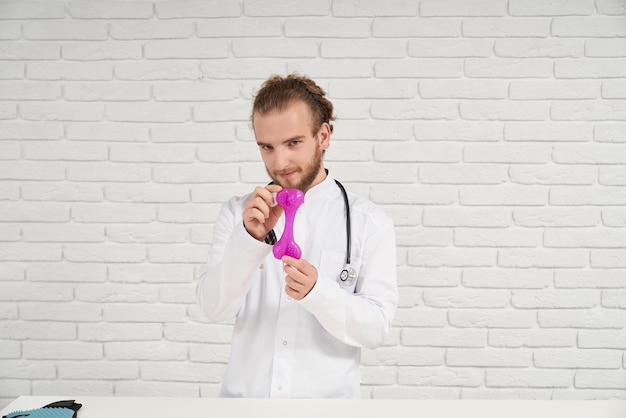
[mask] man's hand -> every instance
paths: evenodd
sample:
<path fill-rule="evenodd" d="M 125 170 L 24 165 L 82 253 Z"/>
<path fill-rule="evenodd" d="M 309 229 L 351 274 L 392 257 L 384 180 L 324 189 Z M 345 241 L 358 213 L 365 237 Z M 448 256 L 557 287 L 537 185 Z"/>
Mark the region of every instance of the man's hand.
<path fill-rule="evenodd" d="M 244 225 L 249 234 L 261 242 L 269 232 L 274 228 L 283 212 L 283 208 L 279 205 L 275 205 L 274 198 L 271 194 L 282 190 L 282 186 L 271 184 L 264 187 L 256 187 L 248 203 L 243 212 L 243 219 Z"/>
<path fill-rule="evenodd" d="M 317 269 L 304 259 L 297 259 L 287 256 L 283 256 L 282 260 L 284 264 L 284 271 L 286 275 L 285 280 L 286 284 L 285 288 L 286 294 L 296 300 L 300 300 L 306 296 L 316 284 L 318 277 Z"/>

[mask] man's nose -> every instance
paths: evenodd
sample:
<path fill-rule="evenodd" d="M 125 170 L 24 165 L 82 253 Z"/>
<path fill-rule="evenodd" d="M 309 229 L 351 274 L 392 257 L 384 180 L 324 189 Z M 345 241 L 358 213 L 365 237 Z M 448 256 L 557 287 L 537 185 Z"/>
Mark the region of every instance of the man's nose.
<path fill-rule="evenodd" d="M 289 165 L 289 160 L 288 153 L 287 151 L 280 148 L 276 148 L 275 150 L 274 161 L 275 166 L 277 170 L 282 170 L 288 167 Z"/>

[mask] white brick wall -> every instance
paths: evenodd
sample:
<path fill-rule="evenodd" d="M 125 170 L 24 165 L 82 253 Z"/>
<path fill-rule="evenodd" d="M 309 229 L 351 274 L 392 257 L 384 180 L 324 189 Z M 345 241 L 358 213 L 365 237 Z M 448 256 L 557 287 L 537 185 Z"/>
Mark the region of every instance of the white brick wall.
<path fill-rule="evenodd" d="M 397 225 L 400 306 L 386 347 L 363 352 L 364 397 L 449 398 L 626 399 L 626 39 L 626 2 L 622 0 L 408 0 L 56 1 L 0 0 L 0 407 L 17 396 L 49 394 L 215 396 L 229 351 L 231 324 L 208 324 L 194 303 L 194 278 L 207 253 L 213 225 L 222 201 L 267 180 L 247 121 L 254 89 L 270 74 L 296 71 L 312 76 L 327 90 L 337 109 L 336 133 L 326 161 L 337 177 L 384 207 Z"/>

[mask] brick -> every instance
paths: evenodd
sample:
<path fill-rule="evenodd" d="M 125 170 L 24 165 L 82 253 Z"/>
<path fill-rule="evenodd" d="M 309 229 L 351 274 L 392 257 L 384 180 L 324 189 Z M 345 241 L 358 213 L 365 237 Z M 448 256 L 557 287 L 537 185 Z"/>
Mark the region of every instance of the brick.
<path fill-rule="evenodd" d="M 606 250 L 599 250 L 591 251 L 591 266 L 595 268 L 626 268 L 626 251 L 619 249 L 608 249 Z"/>
<path fill-rule="evenodd" d="M 22 226 L 22 237 L 24 242 L 104 242 L 104 228 L 97 225 L 84 225 L 64 224 L 31 224 Z"/>
<path fill-rule="evenodd" d="M 486 371 L 485 381 L 487 386 L 498 388 L 498 387 L 509 388 L 517 387 L 524 388 L 566 388 L 570 387 L 574 373 L 568 370 L 531 370 L 503 369 L 490 369 Z"/>
<path fill-rule="evenodd" d="M 445 144 L 447 143 L 438 144 L 419 142 L 390 142 L 376 145 L 374 146 L 374 157 L 376 161 L 391 162 L 427 162 L 452 163 L 459 162 L 461 157 L 461 147 L 455 144 Z"/>
<path fill-rule="evenodd" d="M 140 282 L 161 283 L 172 283 L 187 282 L 193 279 L 193 266 L 180 264 L 176 265 L 172 265 L 162 264 L 158 265 L 150 264 L 145 265 L 127 264 L 115 264 L 108 267 L 108 280 L 112 282 L 136 283 Z"/>
<path fill-rule="evenodd" d="M 26 277 L 29 282 L 52 282 L 56 283 L 61 282 L 79 282 L 83 283 L 90 282 L 104 282 L 107 276 L 106 265 L 95 263 L 39 262 L 35 263 L 30 263 L 26 269 Z"/>
<path fill-rule="evenodd" d="M 452 37 L 461 36 L 462 21 L 458 20 L 443 18 L 410 18 L 394 17 L 390 18 L 384 17 L 378 17 L 372 21 L 372 35 L 377 38 L 382 38 L 429 37 Z"/>
<path fill-rule="evenodd" d="M 211 59 L 224 58 L 228 57 L 228 53 L 229 45 L 223 40 L 215 40 L 205 39 L 199 40 L 188 39 L 184 40 L 159 40 L 147 41 L 143 46 L 143 53 L 145 58 L 150 59 Z"/>
<path fill-rule="evenodd" d="M 626 226 L 626 210 L 622 209 L 606 209 L 602 211 L 602 222 L 605 226 L 614 227 Z"/>
<path fill-rule="evenodd" d="M 10 42 L 0 42 L 0 59 L 5 60 L 58 60 L 61 56 L 61 49 L 58 44 L 31 42 L 33 43 L 20 43 Z"/>
<path fill-rule="evenodd" d="M 101 359 L 103 354 L 102 344 L 78 342 L 73 341 L 69 342 L 45 341 L 23 341 L 23 358 L 34 360 L 42 359 L 47 360 L 57 360 L 61 359 L 74 360 L 94 360 Z"/>
<path fill-rule="evenodd" d="M 174 146 L 159 144 L 112 144 L 109 149 L 109 160 L 115 162 L 139 162 L 162 163 L 189 163 L 194 162 L 195 147 L 179 145 Z"/>
<path fill-rule="evenodd" d="M 473 289 L 462 290 L 458 289 L 425 289 L 423 295 L 425 306 L 436 308 L 504 308 L 508 306 L 509 297 L 509 292 L 505 290 L 491 290 L 483 289 L 479 290 Z"/>
<path fill-rule="evenodd" d="M 450 58 L 444 59 L 433 58 L 431 59 L 426 58 L 424 59 L 398 59 L 400 60 L 387 59 L 376 62 L 374 67 L 375 75 L 381 78 L 455 78 L 463 76 L 463 60 Z"/>
<path fill-rule="evenodd" d="M 68 244 L 64 246 L 63 253 L 65 259 L 71 262 L 101 262 L 105 263 L 128 262 L 142 262 L 146 260 L 146 252 L 143 246 L 129 244 L 125 245 L 107 244 Z"/>
<path fill-rule="evenodd" d="M 23 62 L 8 62 L 3 62 L 3 64 L 0 68 L 0 80 L 9 80 L 22 79 L 26 72 L 25 70 L 26 66 Z"/>
<path fill-rule="evenodd" d="M 420 167 L 418 176 L 421 183 L 426 184 L 500 184 L 508 181 L 508 175 L 505 168 L 500 166 L 475 164 L 469 165 L 456 165 L 452 166 L 445 164 L 431 164 Z"/>
<path fill-rule="evenodd" d="M 572 229 L 564 228 L 550 229 L 545 231 L 544 240 L 544 246 L 549 247 L 580 248 L 620 248 L 626 246 L 626 236 L 620 231 L 615 229 L 597 228 L 574 228 Z"/>
<path fill-rule="evenodd" d="M 34 80 L 52 80 L 75 81 L 108 81 L 113 79 L 113 70 L 112 65 L 108 63 L 92 62 L 33 62 L 27 64 L 27 69 L 26 73 L 28 78 Z"/>
<path fill-rule="evenodd" d="M 189 235 L 188 227 L 176 225 L 165 225 L 140 224 L 136 225 L 108 225 L 106 228 L 106 235 L 108 240 L 119 243 L 184 243 L 188 241 Z"/>
<path fill-rule="evenodd" d="M 626 47 L 623 42 L 620 42 L 620 39 L 590 38 L 585 41 L 585 57 L 599 58 L 612 57 L 618 58 L 626 56 Z"/>
<path fill-rule="evenodd" d="M 558 184 L 581 185 L 593 185 L 596 181 L 596 175 L 597 169 L 591 166 L 564 166 L 549 167 L 541 165 L 521 165 L 511 167 L 509 173 L 511 180 L 516 183 L 527 184 Z"/>
<path fill-rule="evenodd" d="M 114 21 L 111 22 L 109 31 L 112 39 L 121 40 L 150 39 L 180 39 L 193 37 L 193 22 L 189 21 L 162 21 L 158 20 L 152 21 Z M 198 27 L 199 29 L 205 22 L 199 20 Z"/>
<path fill-rule="evenodd" d="M 185 344 L 165 341 L 141 342 L 108 342 L 104 343 L 105 358 L 108 360 L 122 361 L 129 360 L 152 360 L 163 361 L 186 360 L 186 348 Z"/>
<path fill-rule="evenodd" d="M 0 100 L 13 100 L 17 101 L 30 100 L 56 100 L 61 98 L 61 87 L 58 83 L 42 82 L 32 82 L 27 81 L 23 82 L 0 82 Z"/>
<path fill-rule="evenodd" d="M 594 350 L 574 349 L 565 350 L 561 349 L 541 349 L 534 352 L 533 362 L 536 367 L 543 368 L 564 368 L 587 369 L 612 369 L 619 368 L 621 364 L 621 353 L 616 350 L 606 350 L 598 349 Z"/>
<path fill-rule="evenodd" d="M 595 186 L 597 187 L 588 186 L 578 187 L 570 186 L 553 187 L 550 192 L 550 204 L 557 206 L 562 206 L 567 205 L 572 206 L 601 205 L 622 205 L 626 204 L 626 189 L 621 187 L 607 186 Z"/>
<path fill-rule="evenodd" d="M 337 99 L 352 99 L 369 98 L 378 99 L 401 98 L 412 98 L 416 96 L 417 90 L 416 85 L 413 81 L 395 80 L 378 80 L 372 83 L 368 80 L 343 80 L 340 82 L 330 82 L 328 89 L 328 94 Z"/>
<path fill-rule="evenodd" d="M 323 58 L 384 58 L 388 59 L 395 58 L 403 58 L 406 54 L 406 43 L 398 40 L 388 39 L 344 40 L 341 39 L 329 41 L 321 41 L 320 50 L 320 56 Z"/>
<path fill-rule="evenodd" d="M 424 226 L 441 227 L 456 227 L 460 226 L 475 227 L 502 227 L 510 225 L 511 221 L 511 211 L 507 209 L 487 208 L 433 208 L 433 209 L 425 207 L 422 221 Z"/>
<path fill-rule="evenodd" d="M 211 129 L 206 128 L 210 125 L 203 123 L 160 125 L 152 125 L 150 131 L 150 136 L 153 142 L 158 143 L 172 142 L 179 143 L 183 143 L 187 142 L 198 143 L 227 142 L 232 141 L 236 134 L 236 126 L 231 122 L 220 123 L 210 122 Z M 225 158 L 222 156 L 214 156 L 220 158 Z"/>
<path fill-rule="evenodd" d="M 575 103 L 565 102 L 557 102 L 553 103 L 550 112 L 552 119 L 557 120 L 568 121 L 572 120 L 579 121 L 626 121 L 626 100 L 624 101 L 611 101 L 611 103 L 591 101 L 576 101 Z"/>
<path fill-rule="evenodd" d="M 115 78 L 122 80 L 129 81 L 180 80 L 198 80 L 202 76 L 196 63 L 186 60 L 179 60 L 149 61 L 145 61 L 116 63 L 114 70 Z"/>
<path fill-rule="evenodd" d="M 0 367 L 3 371 L 3 379 L 27 379 L 31 380 L 40 379 L 52 379 L 56 378 L 56 366 L 51 362 L 34 362 L 21 359 L 9 359 L 5 360 L 0 360 Z"/>
<path fill-rule="evenodd" d="M 371 103 L 371 113 L 373 118 L 378 119 L 403 120 L 452 120 L 458 118 L 458 106 L 450 101 L 428 101 L 408 100 L 404 101 L 378 100 Z"/>
<path fill-rule="evenodd" d="M 200 364 L 177 362 L 160 362 L 142 362 L 140 366 L 142 379 L 149 381 L 186 382 L 207 382 L 220 383 L 223 366 L 220 364 Z"/>
<path fill-rule="evenodd" d="M 72 210 L 72 218 L 75 222 L 100 223 L 118 223 L 122 222 L 145 223 L 154 221 L 156 216 L 156 211 L 153 205 L 148 205 L 129 203 L 112 203 L 108 204 L 96 203 L 78 203 L 73 205 Z"/>
<path fill-rule="evenodd" d="M 497 122 L 467 121 L 460 121 L 456 120 L 448 121 L 426 121 L 420 120 L 415 123 L 414 131 L 415 139 L 427 141 L 442 140 L 450 140 L 468 142 L 476 141 L 485 142 L 495 142 L 503 139 L 504 126 Z"/>
<path fill-rule="evenodd" d="M 477 349 L 449 348 L 446 354 L 446 364 L 449 366 L 469 367 L 467 366 L 480 367 L 529 367 L 532 361 L 532 352 L 524 349 L 513 350 L 497 349 Z"/>
<path fill-rule="evenodd" d="M 139 285 L 137 284 L 113 284 L 94 283 L 90 284 L 83 284 L 75 286 L 75 299 L 81 302 L 102 303 L 154 303 L 158 301 L 159 290 L 157 286 L 146 284 Z"/>
<path fill-rule="evenodd" d="M 102 396 L 113 396 L 114 391 L 112 382 L 96 381 L 68 381 L 58 380 L 37 381 L 33 382 L 33 394 L 44 396 L 55 396 L 54 394 L 59 392 L 75 394 L 79 396 L 88 396 L 94 393 L 98 393 Z"/>
<path fill-rule="evenodd" d="M 605 389 L 609 388 L 622 390 L 626 389 L 626 372 L 622 370 L 582 370 L 577 372 L 575 378 L 575 384 L 576 388 Z"/>
<path fill-rule="evenodd" d="M 155 83 L 153 86 L 153 94 L 155 99 L 159 101 L 190 101 L 194 102 L 211 101 L 223 101 L 234 100 L 239 97 L 238 84 L 232 81 L 216 81 L 208 80 L 201 83 L 196 82 L 192 83 L 179 82 L 173 83 L 167 82 Z"/>
<path fill-rule="evenodd" d="M 535 38 L 531 39 L 513 38 L 508 39 L 498 39 L 495 44 L 495 55 L 501 57 L 508 57 L 539 58 L 543 57 L 560 58 L 577 58 L 584 55 L 584 41 L 580 40 L 566 39 L 539 39 Z"/>
<path fill-rule="evenodd" d="M 180 244 L 175 246 L 162 244 L 151 244 L 148 248 L 148 257 L 149 261 L 157 263 L 201 263 L 206 261 L 207 254 L 205 246 L 186 244 Z M 202 220 L 201 218 L 198 222 Z"/>
<path fill-rule="evenodd" d="M 76 303 L 76 302 L 60 304 L 56 303 L 34 302 L 22 302 L 20 305 L 20 319 L 27 321 L 54 321 L 77 322 L 99 322 L 102 318 L 102 309 L 99 305 Z"/>
<path fill-rule="evenodd" d="M 459 111 L 462 119 L 473 120 L 492 120 L 515 121 L 542 121 L 548 119 L 549 108 L 546 103 L 538 102 L 512 102 L 502 103 L 502 101 L 485 100 L 483 101 L 461 102 Z"/>
<path fill-rule="evenodd" d="M 316 41 L 310 39 L 284 38 L 266 38 L 262 39 L 244 38 L 237 38 L 232 40 L 232 52 L 236 58 L 290 58 L 294 57 L 303 58 L 314 58 L 318 56 L 318 46 Z"/>
<path fill-rule="evenodd" d="M 116 42 L 100 42 L 95 44 L 75 43 L 67 43 L 62 46 L 62 55 L 64 59 L 69 60 L 83 61 L 128 60 L 138 60 L 142 58 L 142 45 L 128 42 L 124 43 Z"/>
<path fill-rule="evenodd" d="M 23 145 L 23 158 L 29 160 L 37 160 L 41 161 L 45 160 L 58 161 L 103 161 L 107 159 L 108 150 L 106 144 L 90 143 L 74 143 L 30 142 Z"/>
<path fill-rule="evenodd" d="M 430 387 L 444 386 L 467 387 L 479 387 L 484 379 L 483 372 L 475 369 L 455 369 L 436 367 L 403 367 L 398 369 L 398 382 L 404 385 L 414 385 Z"/>
<path fill-rule="evenodd" d="M 510 85 L 509 92 L 510 98 L 514 100 L 540 100 L 549 99 L 553 100 L 566 99 L 594 99 L 599 97 L 597 83 L 592 81 L 578 80 L 574 81 L 566 80 L 521 80 L 519 81 L 512 81 Z M 563 125 L 562 123 L 556 126 Z"/>
<path fill-rule="evenodd" d="M 428 248 L 420 249 L 417 248 L 408 250 L 408 265 L 412 266 L 431 267 L 453 267 L 466 266 L 481 267 L 492 266 L 496 264 L 496 251 L 488 249 L 467 249 L 455 248 L 451 249 L 445 248 L 440 249 Z"/>
<path fill-rule="evenodd" d="M 86 123 L 77 122 L 67 125 L 67 139 L 71 140 L 88 141 L 126 142 L 146 142 L 150 137 L 150 131 L 149 126 L 142 124 L 119 122 Z"/>
<path fill-rule="evenodd" d="M 596 270 L 576 270 L 572 271 L 568 270 L 556 270 L 554 283 L 556 288 L 586 288 L 590 289 L 607 288 L 624 288 L 626 285 L 621 279 L 626 271 L 617 269 L 603 270 L 594 269 Z"/>
<path fill-rule="evenodd" d="M 507 184 L 499 186 L 469 186 L 460 190 L 459 201 L 462 205 L 477 206 L 507 206 L 511 205 L 522 206 L 544 206 L 548 201 L 548 195 L 547 191 L 540 188 L 532 188 L 521 186 Z"/>
<path fill-rule="evenodd" d="M 137 323 L 168 323 L 185 322 L 187 317 L 186 312 L 186 305 L 180 304 L 152 304 L 148 305 L 119 303 L 114 305 L 106 305 L 102 308 L 103 316 L 106 322 Z M 133 349 L 154 347 L 158 351 L 167 352 L 167 341 L 160 340 L 152 342 L 141 342 L 113 343 L 118 348 L 114 351 L 125 354 L 123 355 L 111 355 L 108 349 L 108 342 L 105 348 L 106 354 L 106 358 L 119 360 L 130 359 L 151 359 L 147 357 L 140 357 L 141 350 L 137 351 Z M 176 348 L 177 354 L 172 351 L 173 356 L 180 359 L 180 353 L 184 352 L 185 343 L 177 343 L 172 345 L 172 348 Z M 170 357 L 163 357 L 162 361 Z"/>
<path fill-rule="evenodd" d="M 542 239 L 542 231 L 532 231 L 510 228 L 506 229 L 482 228 L 457 228 L 454 232 L 454 244 L 459 247 L 496 247 L 500 248 L 513 247 L 529 247 L 531 248 L 540 246 Z"/>
<path fill-rule="evenodd" d="M 85 184 L 68 182 L 63 184 L 56 182 L 30 182 L 22 185 L 22 199 L 29 201 L 51 201 L 62 202 L 85 201 L 98 202 L 103 200 L 103 194 L 100 186 L 93 184 Z"/>
<path fill-rule="evenodd" d="M 511 19 L 489 18 L 483 18 L 477 17 L 475 18 L 463 20 L 462 25 L 462 34 L 466 37 L 502 38 L 527 37 L 548 37 L 550 33 L 550 20 L 539 18 Z"/>
<path fill-rule="evenodd" d="M 239 171 L 238 167 L 230 166 L 227 167 L 214 165 L 205 165 L 195 164 L 193 165 L 162 165 L 154 167 L 152 175 L 155 182 L 160 183 L 167 183 L 171 184 L 186 183 L 194 184 L 199 183 L 213 182 L 224 183 L 233 182 L 239 180 Z"/>
<path fill-rule="evenodd" d="M 596 126 L 594 130 L 594 140 L 600 142 L 626 142 L 626 133 L 625 124 L 613 123 L 603 123 Z"/>
<path fill-rule="evenodd" d="M 549 162 L 552 149 L 549 145 L 537 144 L 530 145 L 526 144 L 516 144 L 512 143 L 507 145 L 497 144 L 489 144 L 485 145 L 471 144 L 465 146 L 463 150 L 463 159 L 465 162 L 476 163 L 545 163 Z"/>
<path fill-rule="evenodd" d="M 162 185 L 150 184 L 146 185 L 128 184 L 115 184 L 105 186 L 104 193 L 108 200 L 113 202 L 128 203 L 159 203 L 163 202 L 176 203 L 188 202 L 190 197 L 188 188 L 180 185 Z"/>
<path fill-rule="evenodd" d="M 47 202 L 40 203 L 24 202 L 0 202 L 0 219 L 5 222 L 64 222 L 69 221 L 70 211 L 69 205 L 61 203 Z"/>
<path fill-rule="evenodd" d="M 603 307 L 619 309 L 626 309 L 626 291 L 620 290 L 604 290 L 602 293 L 602 305 Z"/>
<path fill-rule="evenodd" d="M 0 40 L 18 40 L 21 35 L 21 23 L 9 22 L 5 20 L 0 28 Z M 13 2 L 16 3 L 18 2 Z"/>
<path fill-rule="evenodd" d="M 163 330 L 161 324 L 153 323 L 136 324 L 134 323 L 125 324 L 121 323 L 99 323 L 97 324 L 77 324 L 78 334 L 81 341 L 92 342 L 106 342 L 115 341 L 117 342 L 126 341 L 161 340 Z M 76 373 L 81 373 L 77 369 Z"/>
<path fill-rule="evenodd" d="M 622 329 L 624 325 L 625 316 L 621 313 L 612 312 L 611 310 L 593 309 L 586 310 L 584 309 L 561 309 L 559 310 L 540 310 L 537 312 L 539 325 L 543 328 L 568 328 L 591 329 L 605 329 L 609 328 L 616 329 Z"/>
<path fill-rule="evenodd" d="M 68 11 L 70 16 L 79 19 L 146 19 L 153 16 L 152 4 L 140 2 L 136 3 L 130 3 L 122 1 L 109 1 L 105 2 L 93 1 L 83 1 L 76 3 L 70 3 Z"/>
<path fill-rule="evenodd" d="M 29 19 L 60 19 L 65 17 L 65 3 L 60 1 L 5 1 L 2 6 L 2 19 L 18 19 L 22 20 Z"/>
<path fill-rule="evenodd" d="M 601 214 L 599 209 L 583 207 L 578 208 L 566 207 L 568 208 L 550 207 L 543 208 L 519 208 L 514 210 L 513 214 L 513 218 L 516 225 L 527 227 L 594 227 L 600 224 L 600 220 Z"/>
<path fill-rule="evenodd" d="M 590 79 L 611 78 L 623 78 L 626 74 L 626 70 L 624 67 L 626 64 L 626 58 L 616 58 L 609 61 L 599 58 L 589 58 L 581 60 L 565 59 L 555 61 L 554 66 L 554 74 L 556 78 L 573 79 L 586 78 Z M 582 103 L 583 107 L 585 105 L 589 106 L 589 103 Z"/>
<path fill-rule="evenodd" d="M 364 19 L 352 19 L 333 18 L 331 19 L 289 19 L 284 21 L 284 28 L 285 36 L 290 37 L 304 37 L 331 38 L 335 39 L 340 38 L 361 39 L 371 37 L 371 21 Z M 273 36 L 280 35 L 280 31 L 278 34 L 274 33 Z M 320 31 L 321 26 L 324 30 Z"/>
<path fill-rule="evenodd" d="M 502 249 L 498 255 L 498 266 L 510 268 L 582 268 L 587 267 L 588 251 L 580 249 Z"/>
<path fill-rule="evenodd" d="M 469 3 L 458 0 L 425 0 L 420 3 L 420 14 L 422 17 L 439 16 L 504 16 L 506 13 L 506 2 L 499 0 L 482 0 Z"/>
<path fill-rule="evenodd" d="M 599 307 L 600 298 L 600 294 L 587 291 L 565 290 L 549 290 L 544 289 L 540 290 L 517 290 L 512 293 L 511 302 L 512 306 L 519 309 L 587 309 Z"/>
<path fill-rule="evenodd" d="M 177 1 L 166 1 L 155 3 L 156 16 L 162 19 L 204 18 L 231 17 L 240 16 L 241 12 L 239 3 L 232 2 L 224 3 L 217 0 L 204 1 L 196 0 L 181 3 Z"/>
<path fill-rule="evenodd" d="M 439 229 L 430 229 L 411 227 L 406 227 L 396 226 L 396 244 L 402 246 L 410 246 L 414 247 L 425 246 L 444 247 L 452 244 L 452 231 L 448 231 Z"/>
<path fill-rule="evenodd" d="M 431 58 L 442 57 L 488 57 L 492 55 L 493 51 L 493 42 L 489 40 L 457 38 L 455 39 L 413 39 L 408 41 L 408 56 L 413 57 L 427 57 Z"/>
<path fill-rule="evenodd" d="M 166 122 L 170 123 L 181 122 L 188 122 L 191 118 L 191 109 L 190 105 L 183 103 L 156 103 L 146 102 L 144 103 L 107 103 L 105 106 L 105 116 L 109 121 L 122 122 Z"/>
<path fill-rule="evenodd" d="M 619 37 L 626 35 L 626 17 L 597 17 L 593 16 L 577 17 L 571 17 L 558 17 L 553 20 L 551 32 L 553 36 L 562 37 Z"/>
<path fill-rule="evenodd" d="M 465 75 L 471 78 L 548 78 L 553 76 L 553 61 L 545 58 L 469 58 L 465 60 L 465 67 L 464 71 Z"/>
<path fill-rule="evenodd" d="M 140 378 L 139 367 L 136 362 L 124 362 L 94 361 L 86 360 L 88 361 L 74 362 L 63 361 L 58 363 L 59 379 L 76 380 L 131 380 Z"/>
<path fill-rule="evenodd" d="M 250 118 L 250 107 L 248 103 L 241 101 L 230 101 L 228 102 L 201 102 L 193 105 L 193 120 L 200 122 L 225 122 L 233 120 L 240 121 L 248 121 Z"/>
<path fill-rule="evenodd" d="M 509 3 L 509 13 L 513 16 L 562 16 L 579 15 L 586 16 L 594 14 L 595 9 L 593 0 L 585 0 L 572 3 L 568 2 L 564 3 L 558 1 L 548 2 L 537 0 L 511 0 Z"/>
<path fill-rule="evenodd" d="M 626 331 L 622 330 L 621 331 L 613 330 L 580 330 L 578 337 L 578 347 L 586 349 L 619 349 L 623 350 L 626 349 Z"/>
<path fill-rule="evenodd" d="M 509 329 L 501 330 L 494 329 L 489 331 L 489 345 L 496 347 L 519 348 L 541 348 L 545 347 L 560 348 L 574 348 L 577 344 L 577 331 L 573 329 L 551 329 L 547 330 L 537 329 L 526 330 L 522 329 L 517 329 L 513 330 Z"/>
<path fill-rule="evenodd" d="M 415 16 L 418 12 L 418 8 L 416 3 L 409 0 L 392 0 L 383 4 L 374 0 L 359 1 L 349 0 L 334 0 L 332 3 L 332 15 L 343 17 L 380 17 L 395 16 L 399 17 L 404 16 Z"/>
<path fill-rule="evenodd" d="M 280 37 L 282 33 L 283 20 L 278 18 L 265 17 L 263 18 L 246 18 L 248 19 L 233 18 L 201 20 L 196 23 L 197 36 L 201 38 L 205 38 L 217 37 L 215 38 L 231 37 L 235 38 L 242 37 Z M 291 20 L 285 20 L 285 34 L 288 36 L 294 36 L 292 29 Z M 149 31 L 145 36 L 149 38 Z M 302 22 L 299 18 L 296 22 Z"/>
<path fill-rule="evenodd" d="M 67 165 L 67 179 L 72 181 L 87 182 L 99 182 L 103 181 L 118 182 L 146 182 L 150 180 L 150 168 L 146 165 L 115 163 L 82 163 L 76 162 Z"/>
<path fill-rule="evenodd" d="M 440 98 L 444 99 L 504 99 L 508 97 L 508 84 L 498 80 L 423 80 L 419 82 L 419 91 L 420 97 L 428 99 L 436 99 Z"/>
<path fill-rule="evenodd" d="M 460 281 L 460 273 L 455 269 L 437 269 L 421 268 L 405 266 L 398 267 L 398 285 L 402 287 L 404 292 L 409 288 L 406 286 L 433 287 L 454 287 L 459 285 Z"/>
<path fill-rule="evenodd" d="M 594 136 L 594 127 L 591 123 L 562 122 L 551 121 L 547 122 L 507 122 L 504 128 L 504 140 L 509 141 L 557 142 L 582 142 L 591 141 Z M 512 81 L 511 88 L 511 95 L 513 95 L 513 91 L 517 91 L 517 87 L 523 88 L 525 85 L 516 85 Z M 550 92 L 551 88 L 547 86 L 545 92 Z M 533 94 L 526 90 L 529 96 Z M 541 85 L 536 85 L 539 90 Z M 530 91 L 534 90 L 531 87 Z"/>
<path fill-rule="evenodd" d="M 24 24 L 23 29 L 23 37 L 27 40 L 88 40 L 101 41 L 107 39 L 107 29 L 105 23 L 101 22 L 77 21 L 41 21 L 39 22 L 32 22 Z"/>

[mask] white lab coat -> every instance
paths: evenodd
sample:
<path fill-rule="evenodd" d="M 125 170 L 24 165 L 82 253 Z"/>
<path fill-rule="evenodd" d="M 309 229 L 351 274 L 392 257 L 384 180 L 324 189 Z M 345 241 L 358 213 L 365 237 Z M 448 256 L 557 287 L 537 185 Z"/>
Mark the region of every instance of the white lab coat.
<path fill-rule="evenodd" d="M 302 250 L 302 256 L 318 269 L 318 281 L 308 295 L 298 302 L 286 296 L 282 261 L 274 259 L 270 245 L 252 238 L 243 226 L 242 213 L 249 196 L 231 198 L 222 208 L 214 228 L 214 241 L 206 264 L 201 270 L 197 291 L 198 302 L 210 320 L 215 322 L 236 319 L 231 348 L 231 356 L 222 384 L 221 397 L 360 398 L 360 353 L 362 347 L 372 348 L 382 345 L 390 329 L 397 305 L 396 254 L 394 228 L 391 220 L 381 209 L 365 199 L 349 192 L 352 244 L 351 264 L 357 271 L 357 280 L 350 287 L 339 284 L 338 276 L 345 264 L 346 240 L 345 208 L 342 194 L 329 173 L 325 180 L 308 191 L 295 217 L 294 238 Z M 275 229 L 277 239 L 281 237 L 285 218 L 283 214 Z"/>

